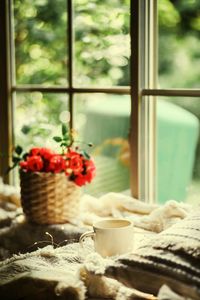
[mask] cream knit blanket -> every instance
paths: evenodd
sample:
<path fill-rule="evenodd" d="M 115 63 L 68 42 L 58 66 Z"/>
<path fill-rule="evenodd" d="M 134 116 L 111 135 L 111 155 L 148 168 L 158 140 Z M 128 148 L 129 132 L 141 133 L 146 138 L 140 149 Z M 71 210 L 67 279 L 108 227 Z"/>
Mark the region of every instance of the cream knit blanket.
<path fill-rule="evenodd" d="M 82 249 L 79 244 L 75 243 L 63 247 L 55 248 L 48 246 L 31 253 L 15 256 L 0 263 L 0 291 L 1 299 L 7 300 L 30 299 L 49 299 L 47 300 L 59 299 L 82 300 L 87 299 L 101 298 L 121 300 L 142 299 L 147 299 L 151 300 L 155 299 L 164 300 L 189 300 L 178 296 L 167 287 L 163 286 L 156 297 L 125 286 L 116 280 L 103 276 L 105 268 L 112 265 L 112 258 L 108 259 L 103 259 L 88 246 L 88 248 Z"/>
<path fill-rule="evenodd" d="M 143 299 L 155 299 L 150 295 L 146 295 L 124 286 L 116 280 L 102 276 L 105 267 L 112 264 L 112 258 L 108 259 L 104 259 L 94 252 L 92 244 L 89 243 L 83 250 L 77 242 L 61 247 L 51 245 L 33 252 L 20 255 L 15 255 L 11 258 L 0 263 L 0 291 L 1 299 L 35 299 L 44 296 L 50 300 L 55 298 L 55 295 L 71 300 L 76 299 L 86 299 L 86 296 L 95 297 L 104 297 L 118 300 L 133 299 L 137 296 L 143 297 Z M 8 257 L 13 253 L 22 252 L 28 252 L 35 242 L 39 242 L 42 238 L 41 234 L 42 230 L 50 233 L 57 244 L 67 239 L 71 242 L 73 238 L 77 240 L 81 233 L 90 228 L 93 222 L 102 218 L 111 217 L 121 217 L 133 220 L 140 237 L 137 242 L 140 244 L 143 238 L 147 238 L 146 231 L 151 232 L 155 234 L 164 230 L 176 222 L 186 217 L 193 209 L 190 205 L 170 200 L 164 206 L 150 205 L 123 194 L 115 193 L 109 193 L 97 199 L 88 195 L 84 195 L 81 200 L 80 206 L 80 210 L 77 214 L 77 218 L 72 220 L 70 224 L 47 226 L 48 227 L 32 226 L 25 222 L 21 209 L 14 206 L 5 201 L 7 197 L 0 197 L 4 199 L 0 204 L 0 254 L 2 257 Z M 169 290 L 166 286 L 161 288 L 158 299 L 164 299 L 177 300 L 182 299 Z M 37 243 L 36 248 L 41 244 Z"/>

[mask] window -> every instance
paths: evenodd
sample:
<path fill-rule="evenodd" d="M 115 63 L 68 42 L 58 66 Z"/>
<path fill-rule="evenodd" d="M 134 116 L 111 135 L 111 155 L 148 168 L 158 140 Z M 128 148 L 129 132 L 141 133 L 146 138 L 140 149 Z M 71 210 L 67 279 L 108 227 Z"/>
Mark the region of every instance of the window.
<path fill-rule="evenodd" d="M 180 90 L 173 93 L 173 95 L 169 95 L 169 91 L 166 90 L 166 96 L 157 96 L 156 100 L 157 108 L 157 197 L 162 204 L 167 199 L 185 200 L 195 204 L 199 201 L 198 198 L 200 184 L 199 179 L 199 120 L 200 102 L 199 86 L 200 70 L 194 66 L 200 65 L 200 57 L 198 52 L 200 31 L 199 22 L 199 16 L 200 6 L 198 1 L 158 1 L 158 18 L 159 40 L 158 47 L 159 51 L 158 60 L 158 73 L 159 71 L 158 82 L 159 86 L 164 89 L 179 88 Z M 170 12 L 166 15 L 166 9 Z M 170 185 L 170 189 L 165 187 Z"/>
<path fill-rule="evenodd" d="M 32 4 L 28 1 L 4 1 L 0 3 L 1 13 L 0 20 L 1 40 L 0 53 L 2 65 L 0 72 L 1 122 L 0 153 L 11 153 L 13 131 L 23 143 L 22 130 L 32 132 L 32 141 L 39 143 L 37 127 L 32 126 L 36 121 L 41 124 L 40 133 L 48 135 L 56 130 L 60 120 L 68 120 L 71 111 L 70 124 L 80 132 L 81 139 L 95 140 L 98 164 L 103 168 L 98 171 L 103 175 L 96 186 L 103 192 L 107 192 L 115 181 L 120 191 L 129 188 L 129 171 L 125 166 L 112 164 L 112 159 L 116 153 L 119 159 L 122 150 L 127 151 L 127 137 L 130 126 L 131 189 L 134 196 L 146 201 L 155 201 L 156 194 L 159 202 L 166 201 L 168 197 L 176 198 L 176 193 L 165 195 L 165 188 L 170 184 L 166 176 L 179 174 L 169 163 L 171 157 L 166 153 L 172 151 L 172 158 L 175 154 L 174 149 L 179 147 L 172 143 L 173 137 L 169 134 L 169 142 L 163 143 L 163 136 L 176 130 L 173 121 L 175 114 L 184 113 L 185 108 L 198 118 L 195 107 L 199 107 L 200 92 L 199 87 L 199 68 L 192 68 L 199 63 L 198 45 L 199 41 L 199 21 L 198 14 L 200 6 L 196 1 L 177 1 L 173 0 L 155 1 L 142 0 L 132 1 L 122 1 L 52 0 L 37 0 Z M 193 133 L 194 139 L 193 152 L 189 151 L 183 155 L 181 148 L 182 161 L 185 163 L 187 154 L 191 160 L 187 175 L 182 181 L 182 189 L 192 191 L 191 180 L 194 164 L 195 168 L 194 174 L 198 173 L 198 156 L 194 155 L 198 145 L 198 120 L 193 116 Z M 10 159 L 5 157 L 1 162 L 1 174 L 6 168 Z M 108 165 L 115 174 L 120 174 L 118 179 L 104 172 Z M 171 118 L 164 127 L 162 118 L 167 111 Z M 194 175 L 195 192 L 198 185 L 198 176 Z M 177 200 L 187 196 L 179 191 Z M 111 117 L 113 121 L 113 131 L 109 133 Z M 112 179 L 109 186 L 102 190 L 109 178 Z M 23 122 L 25 114 L 29 116 L 28 122 Z M 173 183 L 178 186 L 177 176 Z M 182 169 L 182 163 L 176 167 Z M 95 133 L 88 129 L 95 128 Z M 185 128 L 183 122 L 179 127 Z M 114 121 L 121 126 L 114 125 Z M 124 177 L 127 185 L 123 183 Z M 39 114 L 35 108 L 39 108 Z M 189 119 L 184 123 L 190 123 Z"/>
<path fill-rule="evenodd" d="M 120 1 L 102 1 L 96 0 L 90 1 L 80 0 L 72 1 L 36 0 L 33 5 L 30 1 L 16 0 L 12 1 L 4 1 L 3 9 L 7 17 L 4 21 L 5 32 L 11 44 L 6 45 L 10 55 L 6 52 L 4 56 L 8 55 L 7 60 L 10 64 L 10 68 L 6 64 L 9 80 L 10 96 L 10 103 L 5 101 L 4 109 L 10 109 L 12 116 L 12 123 L 5 121 L 8 137 L 8 131 L 12 132 L 13 138 L 7 139 L 7 148 L 13 141 L 26 148 L 31 146 L 44 144 L 44 140 L 51 140 L 51 136 L 56 135 L 61 122 L 70 122 L 70 126 L 78 130 L 79 134 L 78 139 L 86 143 L 92 141 L 95 146 L 92 153 L 95 157 L 98 175 L 90 192 L 98 194 L 110 191 L 120 191 L 130 189 L 129 168 L 123 160 L 123 151 L 127 148 L 129 127 L 130 109 L 131 105 L 130 94 L 130 2 L 125 0 L 122 6 Z M 9 152 L 2 143 L 2 152 Z M 2 169 L 8 164 L 8 159 Z"/>
<path fill-rule="evenodd" d="M 155 186 L 154 194 L 157 194 L 157 202 L 162 203 L 170 199 L 174 199 L 178 201 L 188 201 L 192 203 L 197 203 L 199 190 L 199 177 L 198 173 L 199 157 L 199 123 L 198 112 L 200 108 L 199 69 L 193 66 L 199 65 L 199 56 L 196 52 L 199 46 L 199 26 L 198 26 L 200 6 L 196 1 L 166 1 L 157 1 L 158 6 L 157 13 L 158 23 L 156 27 L 158 32 L 158 53 L 157 58 L 158 62 L 157 81 L 156 89 L 149 89 L 145 88 L 142 92 L 145 101 L 153 102 L 154 110 L 151 125 L 155 124 L 153 144 L 157 146 L 153 149 L 154 166 L 156 175 L 156 180 L 150 183 L 150 187 Z"/>

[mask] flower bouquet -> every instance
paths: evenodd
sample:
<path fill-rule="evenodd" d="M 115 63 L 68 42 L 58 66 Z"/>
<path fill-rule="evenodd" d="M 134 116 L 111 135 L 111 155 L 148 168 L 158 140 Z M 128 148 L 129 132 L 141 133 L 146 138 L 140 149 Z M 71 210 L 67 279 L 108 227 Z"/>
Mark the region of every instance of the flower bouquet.
<path fill-rule="evenodd" d="M 73 146 L 74 142 L 73 131 L 68 129 L 63 123 L 62 128 L 62 135 L 53 138 L 61 147 L 61 153 L 58 153 L 48 148 L 41 147 L 33 148 L 26 152 L 18 145 L 15 149 L 15 153 L 13 156 L 13 168 L 19 164 L 21 194 L 21 202 L 24 213 L 28 221 L 40 224 L 52 224 L 70 222 L 76 216 L 78 209 L 80 194 L 80 187 L 91 182 L 95 175 L 96 169 L 93 160 L 86 151 L 85 151 Z M 92 146 L 92 144 L 88 144 L 88 146 Z"/>

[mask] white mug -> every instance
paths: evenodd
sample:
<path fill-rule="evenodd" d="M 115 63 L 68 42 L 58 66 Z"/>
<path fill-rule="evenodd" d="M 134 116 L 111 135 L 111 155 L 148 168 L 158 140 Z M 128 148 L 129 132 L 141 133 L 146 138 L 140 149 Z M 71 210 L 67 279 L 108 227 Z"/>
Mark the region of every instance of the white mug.
<path fill-rule="evenodd" d="M 106 219 L 97 222 L 93 224 L 93 230 L 86 232 L 82 234 L 79 241 L 82 246 L 85 238 L 92 237 L 94 241 L 94 245 L 95 249 L 100 255 L 104 257 L 117 255 L 127 253 L 133 251 L 134 229 L 133 224 L 131 221 L 123 219 Z"/>

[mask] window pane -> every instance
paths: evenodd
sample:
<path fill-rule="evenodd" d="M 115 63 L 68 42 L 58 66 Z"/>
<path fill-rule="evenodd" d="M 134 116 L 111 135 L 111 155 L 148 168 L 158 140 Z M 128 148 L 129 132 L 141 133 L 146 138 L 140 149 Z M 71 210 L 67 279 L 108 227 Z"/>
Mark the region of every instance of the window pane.
<path fill-rule="evenodd" d="M 93 85 L 108 86 L 120 86 L 129 85 L 129 69 L 130 47 L 129 25 L 130 5 L 130 0 L 123 1 L 117 0 L 106 1 L 104 0 L 78 0 L 74 2 L 75 17 L 74 15 L 75 41 L 75 65 L 74 84 L 77 86 L 89 86 Z"/>
<path fill-rule="evenodd" d="M 200 99 L 196 98 L 163 98 L 157 100 L 157 197 L 159 202 L 162 203 L 168 200 L 173 199 L 179 201 L 186 201 L 192 203 L 199 203 L 200 185 L 200 140 L 199 136 L 200 104 Z"/>
<path fill-rule="evenodd" d="M 14 0 L 14 20 L 15 42 L 15 54 L 16 76 L 16 80 L 18 84 L 41 84 L 62 85 L 67 84 L 67 51 L 66 32 L 67 25 L 66 0 L 53 1 L 49 0 L 37 0 L 33 1 L 27 0 Z"/>
<path fill-rule="evenodd" d="M 61 122 L 67 122 L 69 118 L 68 103 L 68 96 L 64 94 L 49 94 L 45 93 L 43 94 L 39 92 L 35 92 L 33 93 L 17 93 L 15 102 L 14 117 L 14 127 L 15 143 L 20 145 L 28 150 L 33 146 L 48 146 L 53 147 L 57 146 L 55 142 L 51 138 L 56 135 L 60 129 Z"/>
<path fill-rule="evenodd" d="M 185 0 L 180 1 L 164 0 L 158 1 L 159 15 L 159 83 L 162 88 L 200 88 L 200 67 L 200 51 L 199 53 L 200 45 L 200 1 L 191 1 Z"/>
<path fill-rule="evenodd" d="M 119 192 L 129 189 L 129 150 L 127 138 L 128 139 L 130 111 L 130 96 L 97 94 L 83 94 L 79 95 L 76 95 L 75 102 L 76 106 L 75 115 L 75 127 L 80 136 L 78 139 L 87 143 L 92 142 L 94 146 L 91 151 L 91 153 L 94 158 L 97 169 L 97 175 L 93 182 L 87 186 L 87 191 L 94 195 L 99 195 L 110 191 Z M 79 145 L 82 147 L 84 144 Z"/>

